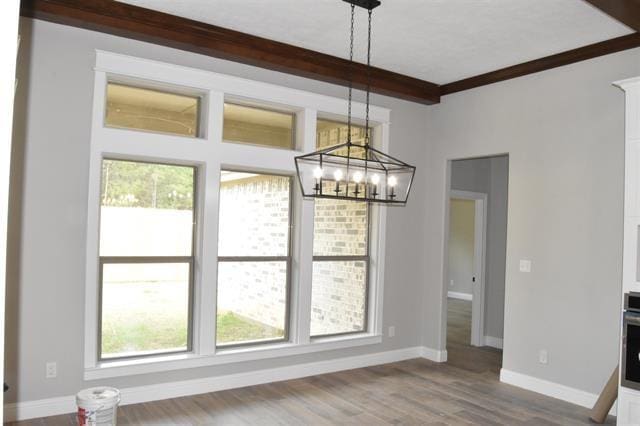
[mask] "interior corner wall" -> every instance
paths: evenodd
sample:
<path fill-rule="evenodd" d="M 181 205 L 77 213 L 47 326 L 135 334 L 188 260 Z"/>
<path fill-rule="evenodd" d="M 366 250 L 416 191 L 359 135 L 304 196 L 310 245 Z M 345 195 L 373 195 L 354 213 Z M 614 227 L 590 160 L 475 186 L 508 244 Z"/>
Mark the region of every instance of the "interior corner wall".
<path fill-rule="evenodd" d="M 448 160 L 509 153 L 509 165 L 503 369 L 598 394 L 618 361 L 621 277 L 624 152 L 624 95 L 611 82 L 640 75 L 640 49 L 633 49 L 443 97 L 441 104 L 431 106 L 427 115 L 430 145 L 427 183 L 428 197 L 426 271 L 424 294 L 424 345 L 443 349 L 442 332 L 446 318 L 441 305 L 444 297 L 443 266 L 444 233 Z M 532 260 L 532 272 L 519 272 L 519 259 Z M 538 351 L 548 350 L 548 365 L 538 363 Z"/>
<path fill-rule="evenodd" d="M 342 98 L 346 98 L 346 88 L 316 81 L 114 36 L 36 20 L 22 19 L 14 131 L 14 150 L 12 157 L 7 289 L 6 351 L 6 380 L 11 387 L 5 402 L 21 402 L 76 394 L 78 390 L 92 386 L 109 385 L 122 388 L 218 376 L 416 347 L 422 343 L 421 302 L 422 277 L 426 274 L 424 258 L 426 223 L 426 122 L 427 106 L 372 94 L 372 104 L 391 108 L 390 154 L 410 160 L 417 168 L 411 199 L 405 208 L 389 209 L 387 217 L 383 330 L 395 325 L 395 337 L 383 336 L 383 343 L 340 350 L 206 367 L 91 381 L 84 381 L 84 303 L 89 149 L 96 49 L 187 66 Z M 58 361 L 58 376 L 54 379 L 45 379 L 45 363 L 49 361 Z M 353 98 L 362 102 L 365 94 L 356 90 Z"/>
<path fill-rule="evenodd" d="M 505 279 L 507 231 L 508 195 L 509 160 L 507 156 L 490 157 L 489 192 L 487 226 L 486 273 L 485 308 L 485 325 L 484 336 L 503 339 L 504 323 Z"/>
<path fill-rule="evenodd" d="M 485 311 L 484 336 L 503 339 L 504 318 L 505 274 L 506 250 L 507 215 L 508 181 L 508 156 L 502 155 L 492 157 L 465 159 L 452 161 L 451 168 L 451 189 L 487 193 L 487 230 L 485 250 Z"/>

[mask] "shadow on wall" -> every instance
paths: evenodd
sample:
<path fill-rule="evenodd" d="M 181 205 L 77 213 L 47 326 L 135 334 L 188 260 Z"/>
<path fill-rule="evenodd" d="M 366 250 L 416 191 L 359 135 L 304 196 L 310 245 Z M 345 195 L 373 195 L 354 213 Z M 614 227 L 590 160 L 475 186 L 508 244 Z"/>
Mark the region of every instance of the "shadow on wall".
<path fill-rule="evenodd" d="M 22 20 L 19 31 L 21 37 L 17 65 L 17 76 L 18 82 L 15 95 L 13 133 L 11 160 L 8 224 L 6 300 L 5 317 L 5 382 L 10 386 L 4 397 L 6 401 L 16 401 L 19 365 L 19 358 L 18 354 L 19 342 L 20 295 L 22 234 L 23 200 L 25 161 L 28 95 L 30 86 L 29 71 L 31 64 L 31 25 L 24 25 Z"/>

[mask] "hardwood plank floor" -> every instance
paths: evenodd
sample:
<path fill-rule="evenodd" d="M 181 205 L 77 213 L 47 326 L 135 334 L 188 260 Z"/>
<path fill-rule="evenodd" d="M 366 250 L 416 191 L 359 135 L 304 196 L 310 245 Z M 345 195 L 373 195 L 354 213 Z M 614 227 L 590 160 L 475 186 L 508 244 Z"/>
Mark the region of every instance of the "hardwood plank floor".
<path fill-rule="evenodd" d="M 287 381 L 161 401 L 123 406 L 118 409 L 118 424 L 125 425 L 331 425 L 337 424 L 370 425 L 396 424 L 407 425 L 525 425 L 532 426 L 589 424 L 587 409 L 498 382 L 498 375 L 501 359 L 501 351 L 490 348 L 476 348 L 469 346 L 464 324 L 465 315 L 471 316 L 465 305 L 449 303 L 452 319 L 448 337 L 449 362 L 441 364 L 419 359 Z M 75 419 L 72 414 L 14 423 L 21 425 L 75 425 Z M 609 417 L 607 424 L 615 424 L 615 418 Z"/>
<path fill-rule="evenodd" d="M 479 373 L 486 372 L 492 372 L 498 378 L 502 362 L 502 351 L 491 347 L 474 347 L 470 345 L 471 335 L 471 316 L 472 310 L 470 301 L 448 298 L 447 309 L 447 341 L 448 363 L 461 368 Z"/>

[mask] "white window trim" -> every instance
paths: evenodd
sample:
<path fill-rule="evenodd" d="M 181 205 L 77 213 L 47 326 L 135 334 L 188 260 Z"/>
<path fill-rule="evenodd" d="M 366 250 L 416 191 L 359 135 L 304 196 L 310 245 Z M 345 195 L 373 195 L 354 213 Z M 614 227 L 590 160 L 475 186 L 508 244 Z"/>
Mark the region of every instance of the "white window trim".
<path fill-rule="evenodd" d="M 97 50 L 96 57 L 89 177 L 85 314 L 85 380 L 198 367 L 293 355 L 381 343 L 382 337 L 386 212 L 385 207 L 373 206 L 372 215 L 367 333 L 310 340 L 308 325 L 310 321 L 314 200 L 303 200 L 296 180 L 293 204 L 295 209 L 294 222 L 292 275 L 290 307 L 290 342 L 229 349 L 215 348 L 215 337 L 219 187 L 221 167 L 229 167 L 295 175 L 294 157 L 302 152 L 314 152 L 316 141 L 316 120 L 318 116 L 329 118 L 346 117 L 347 100 L 211 72 Z M 101 165 L 103 157 L 194 165 L 198 167 L 198 203 L 196 237 L 193 320 L 193 349 L 191 353 L 157 356 L 139 359 L 97 362 L 99 225 Z M 105 127 L 103 118 L 108 79 L 160 88 L 174 87 L 203 96 L 203 136 L 195 138 Z M 246 98 L 267 106 L 287 107 L 296 113 L 296 151 L 223 142 L 222 137 L 223 108 L 225 96 L 233 99 Z M 389 143 L 390 110 L 371 105 L 370 118 L 376 145 L 387 152 Z M 365 119 L 365 104 L 353 103 L 352 114 L 356 121 Z"/>

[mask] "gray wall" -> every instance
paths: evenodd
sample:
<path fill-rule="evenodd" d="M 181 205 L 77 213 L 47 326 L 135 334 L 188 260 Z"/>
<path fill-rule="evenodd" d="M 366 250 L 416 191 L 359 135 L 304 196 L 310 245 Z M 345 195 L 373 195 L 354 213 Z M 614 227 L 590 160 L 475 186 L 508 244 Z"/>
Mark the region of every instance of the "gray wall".
<path fill-rule="evenodd" d="M 411 201 L 406 208 L 388 209 L 384 319 L 384 329 L 393 324 L 396 328 L 395 338 L 385 338 L 380 345 L 205 368 L 199 368 L 89 382 L 83 381 L 84 281 L 88 168 L 95 48 L 204 69 L 340 97 L 346 97 L 345 88 L 180 51 L 102 34 L 23 18 L 18 92 L 16 109 L 15 146 L 13 157 L 7 308 L 6 379 L 12 388 L 6 396 L 6 402 L 33 400 L 73 394 L 82 388 L 102 384 L 126 387 L 219 375 L 416 346 L 421 343 L 420 294 L 426 272 L 424 259 L 426 223 L 426 177 L 424 163 L 426 156 L 426 117 L 428 107 L 381 96 L 373 96 L 373 103 L 392 108 L 391 144 L 390 152 L 398 157 L 418 161 L 418 170 Z M 45 380 L 46 361 L 58 361 L 58 378 Z M 363 101 L 363 93 L 356 92 L 356 98 Z"/>
<path fill-rule="evenodd" d="M 486 277 L 485 304 L 485 336 L 503 338 L 504 319 L 505 283 L 508 200 L 509 160 L 507 156 L 491 157 L 488 210 L 487 225 Z"/>
<path fill-rule="evenodd" d="M 487 208 L 487 227 L 485 261 L 485 324 L 484 336 L 503 338 L 504 318 L 505 274 L 507 227 L 507 212 L 509 161 L 507 155 L 493 157 L 456 160 L 451 162 L 451 189 L 486 193 L 488 197 Z"/>
<path fill-rule="evenodd" d="M 336 96 L 345 96 L 344 88 L 103 34 L 41 22 L 23 21 L 13 160 L 8 260 L 6 378 L 12 386 L 6 402 L 21 401 L 73 394 L 80 388 L 104 383 L 122 387 L 220 375 L 420 345 L 444 349 L 441 331 L 445 321 L 443 267 L 447 159 L 510 153 L 509 206 L 507 249 L 504 368 L 597 393 L 617 362 L 622 226 L 623 144 L 623 94 L 610 86 L 611 81 L 640 74 L 640 50 L 632 50 L 445 97 L 440 105 L 429 107 L 375 95 L 372 102 L 392 109 L 391 154 L 414 161 L 418 171 L 409 206 L 388 211 L 384 326 L 396 325 L 396 336 L 376 346 L 268 360 L 88 382 L 82 380 L 85 235 L 94 49 L 101 49 L 210 70 Z M 58 379 L 44 379 L 44 362 L 58 360 Z M 534 270 L 529 274 L 518 273 L 518 259 L 531 258 Z M 549 365 L 537 364 L 537 350 L 549 350 Z"/>
<path fill-rule="evenodd" d="M 616 365 L 619 341 L 624 145 L 624 94 L 610 82 L 640 74 L 640 50 L 634 49 L 444 97 L 441 104 L 430 107 L 428 115 L 430 145 L 427 188 L 428 194 L 426 275 L 424 290 L 424 344 L 431 347 L 444 348 L 440 333 L 446 318 L 442 309 L 443 289 L 443 259 L 447 160 L 509 153 L 508 209 L 503 368 L 597 394 Z M 519 259 L 532 259 L 532 273 L 519 273 Z M 539 349 L 548 349 L 549 363 L 544 366 L 537 361 Z"/>

